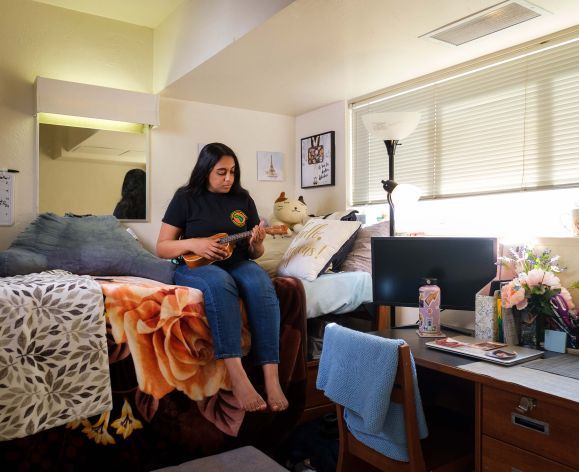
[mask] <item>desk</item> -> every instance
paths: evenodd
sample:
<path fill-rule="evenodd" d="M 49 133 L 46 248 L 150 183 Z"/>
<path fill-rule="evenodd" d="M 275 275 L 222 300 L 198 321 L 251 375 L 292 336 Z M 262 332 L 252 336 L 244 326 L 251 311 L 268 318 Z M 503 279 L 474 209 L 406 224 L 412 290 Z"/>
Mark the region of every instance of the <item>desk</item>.
<path fill-rule="evenodd" d="M 427 348 L 424 344 L 432 339 L 419 337 L 413 329 L 390 329 L 372 333 L 383 337 L 403 339 L 409 344 L 417 366 L 471 382 L 474 387 L 474 406 L 475 470 L 492 472 L 501 471 L 579 471 L 579 454 L 577 444 L 579 436 L 579 380 L 560 378 L 565 387 L 558 391 L 557 387 L 545 387 L 540 381 L 541 377 L 547 378 L 553 374 L 528 369 L 530 379 L 524 386 L 514 382 L 517 376 L 509 374 L 509 369 L 516 369 L 520 375 L 521 366 L 505 367 L 490 364 L 489 375 L 484 375 L 477 367 L 480 363 L 468 358 Z M 525 413 L 517 410 L 523 397 L 532 400 L 534 406 Z M 568 391 L 577 392 L 570 400 Z"/>

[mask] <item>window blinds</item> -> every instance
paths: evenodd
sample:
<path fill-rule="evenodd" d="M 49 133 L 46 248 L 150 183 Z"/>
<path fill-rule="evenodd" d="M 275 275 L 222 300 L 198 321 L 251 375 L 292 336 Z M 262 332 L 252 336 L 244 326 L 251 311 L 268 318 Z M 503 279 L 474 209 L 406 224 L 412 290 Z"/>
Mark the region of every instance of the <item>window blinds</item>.
<path fill-rule="evenodd" d="M 417 129 L 399 144 L 395 157 L 395 180 L 400 183 L 411 183 L 421 188 L 424 199 L 545 188 L 579 186 L 579 40 L 558 46 L 530 53 L 524 56 L 428 84 L 417 89 L 373 99 L 369 104 L 361 103 L 352 105 L 352 204 L 357 205 L 383 202 L 387 199 L 380 182 L 388 173 L 388 159 L 384 142 L 370 136 L 360 118 L 367 113 L 393 111 L 420 111 L 422 117 Z"/>

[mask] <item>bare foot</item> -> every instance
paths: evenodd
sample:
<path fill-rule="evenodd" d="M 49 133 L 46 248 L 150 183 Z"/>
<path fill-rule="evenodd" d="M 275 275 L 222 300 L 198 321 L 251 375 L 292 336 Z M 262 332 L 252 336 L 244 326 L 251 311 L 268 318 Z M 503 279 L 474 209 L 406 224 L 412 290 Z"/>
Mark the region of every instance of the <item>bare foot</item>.
<path fill-rule="evenodd" d="M 255 389 L 248 378 L 246 373 L 241 364 L 240 358 L 227 358 L 229 359 L 224 359 L 225 365 L 229 373 L 232 385 L 232 393 L 240 404 L 241 408 L 248 412 L 261 411 L 267 409 L 267 404 Z"/>
<path fill-rule="evenodd" d="M 288 408 L 289 403 L 282 390 L 279 382 L 278 371 L 278 364 L 264 364 L 263 368 L 267 398 L 267 403 L 272 412 L 277 412 L 282 411 Z"/>

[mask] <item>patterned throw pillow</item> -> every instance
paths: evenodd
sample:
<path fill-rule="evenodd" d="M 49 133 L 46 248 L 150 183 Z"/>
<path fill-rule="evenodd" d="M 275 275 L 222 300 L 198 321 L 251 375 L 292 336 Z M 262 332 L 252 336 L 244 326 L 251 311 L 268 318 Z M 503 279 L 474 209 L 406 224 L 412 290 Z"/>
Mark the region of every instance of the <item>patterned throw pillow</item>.
<path fill-rule="evenodd" d="M 15 239 L 10 248 L 0 253 L 0 276 L 8 276 L 26 274 L 55 269 L 62 269 L 78 275 L 131 275 L 156 280 L 169 284 L 173 284 L 174 265 L 148 252 L 126 230 L 114 216 L 61 217 L 51 213 L 45 213 L 40 215 Z"/>
<path fill-rule="evenodd" d="M 291 244 L 285 253 L 278 268 L 278 275 L 296 277 L 311 281 L 315 280 L 317 276 L 329 269 L 336 254 L 340 254 L 341 249 L 354 241 L 358 230 L 360 226 L 360 222 L 334 220 L 310 219 L 302 230 L 295 236 Z M 331 267 L 336 271 L 336 267 Z"/>

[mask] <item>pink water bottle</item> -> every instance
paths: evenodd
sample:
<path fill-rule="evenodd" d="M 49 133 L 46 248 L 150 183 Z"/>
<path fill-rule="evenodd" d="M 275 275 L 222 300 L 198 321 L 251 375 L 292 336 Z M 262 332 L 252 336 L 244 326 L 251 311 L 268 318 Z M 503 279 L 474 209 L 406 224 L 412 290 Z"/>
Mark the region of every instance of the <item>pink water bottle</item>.
<path fill-rule="evenodd" d="M 434 336 L 440 334 L 440 307 L 441 293 L 440 289 L 437 285 L 437 279 L 433 278 L 423 278 L 424 285 L 419 288 L 419 334 L 427 336 Z"/>

